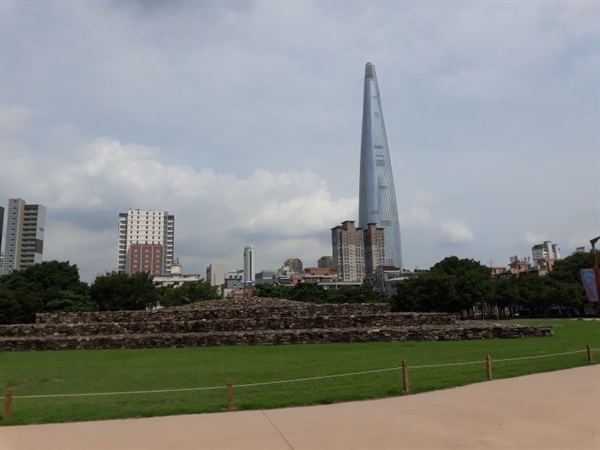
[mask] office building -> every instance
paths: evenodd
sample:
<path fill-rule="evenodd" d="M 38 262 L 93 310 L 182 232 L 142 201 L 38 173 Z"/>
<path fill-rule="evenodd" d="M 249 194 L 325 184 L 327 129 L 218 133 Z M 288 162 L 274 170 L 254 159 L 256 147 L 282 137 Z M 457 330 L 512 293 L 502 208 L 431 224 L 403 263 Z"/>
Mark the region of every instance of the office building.
<path fill-rule="evenodd" d="M 385 231 L 385 266 L 393 266 L 402 269 L 402 259 L 400 227 L 392 169 L 378 83 L 373 63 L 367 63 L 365 70 L 360 167 L 359 202 L 359 214 L 358 227 L 366 229 L 371 222 Z"/>
<path fill-rule="evenodd" d="M 131 209 L 126 213 L 119 213 L 118 267 L 118 271 L 129 274 L 144 272 L 154 276 L 165 275 L 170 275 L 174 259 L 174 216 L 165 211 Z"/>
<path fill-rule="evenodd" d="M 9 274 L 16 270 L 23 269 L 34 264 L 42 262 L 43 258 L 43 254 L 45 219 L 46 208 L 44 206 L 35 204 L 26 204 L 25 200 L 20 199 L 9 199 L 3 265 L 3 274 Z"/>

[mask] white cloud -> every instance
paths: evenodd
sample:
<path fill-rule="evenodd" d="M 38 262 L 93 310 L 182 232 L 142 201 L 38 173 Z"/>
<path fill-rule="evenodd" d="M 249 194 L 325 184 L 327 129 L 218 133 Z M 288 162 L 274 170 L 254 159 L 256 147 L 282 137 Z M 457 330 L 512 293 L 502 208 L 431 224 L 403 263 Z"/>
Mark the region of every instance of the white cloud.
<path fill-rule="evenodd" d="M 529 231 L 527 231 L 523 237 L 527 244 L 534 245 L 539 244 L 550 239 L 549 235 L 545 233 L 537 233 Z"/>
<path fill-rule="evenodd" d="M 449 243 L 458 244 L 466 243 L 472 241 L 474 238 L 474 236 L 470 229 L 465 225 L 458 222 L 449 221 L 441 223 L 441 228 L 444 235 Z"/>
<path fill-rule="evenodd" d="M 260 262 L 274 268 L 291 255 L 310 256 L 313 265 L 322 254 L 330 254 L 329 229 L 356 215 L 356 199 L 331 199 L 326 183 L 310 170 L 291 170 L 279 173 L 256 169 L 245 179 L 229 174 L 220 174 L 210 170 L 196 171 L 190 167 L 164 164 L 156 160 L 161 150 L 140 145 L 128 145 L 107 137 L 96 139 L 76 154 L 81 160 L 66 167 L 59 165 L 41 168 L 46 174 L 46 181 L 40 185 L 36 197 L 48 207 L 52 217 L 70 216 L 77 210 L 77 218 L 69 222 L 62 220 L 61 230 L 47 236 L 51 241 L 49 255 L 57 254 L 61 245 L 65 258 L 76 260 L 76 255 L 69 256 L 91 235 L 87 229 L 95 219 L 94 211 L 104 214 L 102 236 L 115 234 L 107 230 L 116 228 L 119 213 L 131 208 L 167 210 L 176 216 L 176 256 L 181 256 L 183 263 L 194 260 L 193 253 L 200 254 L 207 250 L 218 259 L 232 260 L 233 266 L 244 244 L 256 242 Z M 87 263 L 96 262 L 96 271 L 113 268 L 116 255 L 116 241 L 108 243 L 104 239 L 93 244 L 90 248 L 98 244 L 103 251 L 91 258 L 87 254 L 80 266 L 88 275 L 92 269 Z M 201 267 L 187 268 L 200 273 L 210 261 L 204 260 Z M 321 250 L 317 255 L 308 252 Z M 107 252 L 106 244 L 112 249 Z"/>
<path fill-rule="evenodd" d="M 13 134 L 24 130 L 33 117 L 33 112 L 25 106 L 21 105 L 2 105 L 0 108 L 0 132 L 3 134 Z"/>

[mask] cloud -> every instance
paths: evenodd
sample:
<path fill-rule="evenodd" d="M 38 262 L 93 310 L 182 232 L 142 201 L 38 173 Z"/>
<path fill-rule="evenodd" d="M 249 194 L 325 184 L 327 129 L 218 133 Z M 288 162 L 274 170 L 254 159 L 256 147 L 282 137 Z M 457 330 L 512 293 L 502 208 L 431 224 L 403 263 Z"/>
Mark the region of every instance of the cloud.
<path fill-rule="evenodd" d="M 2 105 L 0 108 L 0 133 L 11 135 L 23 131 L 30 122 L 33 117 L 33 112 L 28 107 L 21 105 Z"/>
<path fill-rule="evenodd" d="M 108 137 L 99 137 L 74 154 L 76 161 L 67 166 L 37 168 L 46 172 L 45 181 L 39 185 L 34 197 L 47 206 L 49 218 L 58 219 L 61 230 L 47 236 L 49 255 L 59 255 L 76 260 L 75 249 L 92 234 L 90 228 L 96 228 L 98 210 L 102 212 L 104 226 L 95 242 L 102 251 L 93 258 L 84 257 L 81 266 L 88 274 L 92 269 L 85 264 L 95 261 L 97 270 L 113 268 L 116 257 L 116 242 L 106 242 L 106 236 L 112 235 L 118 221 L 118 213 L 131 208 L 166 210 L 175 215 L 176 254 L 184 264 L 198 259 L 192 256 L 207 253 L 212 257 L 231 261 L 234 266 L 236 256 L 247 242 L 256 244 L 258 260 L 268 267 L 276 267 L 292 254 L 315 259 L 331 252 L 329 229 L 356 215 L 356 198 L 332 200 L 325 182 L 310 170 L 290 170 L 279 173 L 256 169 L 245 179 L 208 170 L 197 171 L 188 166 L 164 164 L 158 161 L 161 150 L 137 144 L 125 144 Z M 187 268 L 200 273 L 210 261 L 205 259 L 201 267 Z M 107 251 L 106 245 L 115 249 Z"/>
<path fill-rule="evenodd" d="M 527 244 L 534 245 L 542 243 L 545 241 L 551 240 L 548 234 L 544 233 L 537 233 L 529 231 L 527 231 L 523 237 Z"/>
<path fill-rule="evenodd" d="M 443 222 L 441 225 L 441 229 L 448 242 L 454 244 L 461 244 L 469 242 L 474 240 L 474 236 L 470 229 L 465 225 L 461 223 L 457 222 Z"/>

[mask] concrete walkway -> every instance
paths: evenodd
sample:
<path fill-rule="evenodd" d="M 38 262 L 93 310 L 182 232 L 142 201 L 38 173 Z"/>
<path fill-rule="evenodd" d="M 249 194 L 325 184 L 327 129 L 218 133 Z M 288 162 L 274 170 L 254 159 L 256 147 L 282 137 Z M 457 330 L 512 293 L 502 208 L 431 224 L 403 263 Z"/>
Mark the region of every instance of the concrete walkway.
<path fill-rule="evenodd" d="M 481 383 L 447 390 L 394 398 L 321 406 L 180 416 L 59 424 L 0 427 L 0 446 L 1 450 L 26 449 L 126 449 L 130 450 L 237 449 L 277 450 L 426 449 L 579 449 L 600 450 L 600 365 Z"/>

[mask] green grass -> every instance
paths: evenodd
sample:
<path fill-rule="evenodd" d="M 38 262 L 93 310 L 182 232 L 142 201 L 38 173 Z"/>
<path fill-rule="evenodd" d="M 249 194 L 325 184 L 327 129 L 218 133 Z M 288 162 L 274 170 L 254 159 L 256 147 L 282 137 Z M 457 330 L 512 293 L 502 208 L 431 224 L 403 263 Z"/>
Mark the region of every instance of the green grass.
<path fill-rule="evenodd" d="M 411 393 L 415 393 L 486 381 L 485 355 L 490 354 L 493 360 L 545 355 L 600 347 L 600 321 L 563 320 L 539 320 L 526 323 L 548 324 L 554 327 L 555 337 L 475 341 L 300 345 L 295 346 L 213 347 L 176 349 L 9 352 L 0 353 L 0 394 L 12 387 L 14 394 L 10 424 L 49 423 L 226 411 L 226 378 L 232 378 L 234 385 L 234 403 L 236 409 L 263 409 L 299 405 L 319 404 L 402 395 L 402 376 L 398 370 L 342 377 L 242 387 L 246 384 L 314 377 L 399 367 L 403 359 L 409 363 Z M 493 362 L 493 377 L 497 379 L 587 365 L 586 354 L 582 352 L 570 355 L 515 361 Z M 37 395 L 118 392 L 193 388 L 197 387 L 218 387 L 212 390 L 140 394 L 39 398 L 17 398 L 21 396 Z M 420 365 L 457 363 L 481 360 L 481 364 L 418 369 Z M 595 361 L 600 360 L 600 350 L 593 353 Z"/>

